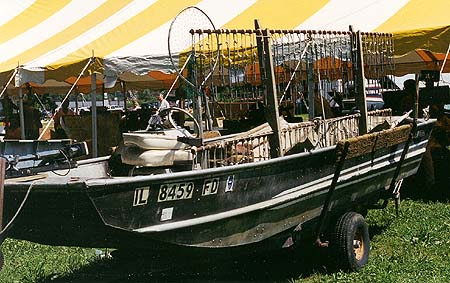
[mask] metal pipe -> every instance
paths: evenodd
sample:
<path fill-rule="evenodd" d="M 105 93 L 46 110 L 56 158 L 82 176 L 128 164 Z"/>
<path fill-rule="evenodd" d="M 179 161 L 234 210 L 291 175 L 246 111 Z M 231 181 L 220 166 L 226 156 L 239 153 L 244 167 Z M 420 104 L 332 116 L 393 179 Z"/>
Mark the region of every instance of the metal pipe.
<path fill-rule="evenodd" d="M 317 227 L 315 244 L 319 247 L 328 247 L 328 242 L 322 242 L 320 235 L 322 232 L 326 217 L 328 213 L 330 206 L 331 200 L 334 193 L 337 182 L 340 176 L 340 173 L 343 167 L 345 159 L 347 155 L 350 143 L 345 141 L 344 147 L 339 157 L 339 161 L 336 167 L 335 171 L 330 188 L 327 195 L 319 218 L 319 222 Z"/>
<path fill-rule="evenodd" d="M 21 139 L 24 140 L 25 140 L 25 127 L 24 114 L 23 95 L 22 87 L 20 85 L 18 89 L 19 103 L 19 115 L 21 131 Z"/>
<path fill-rule="evenodd" d="M 97 106 L 96 91 L 96 74 L 94 71 L 91 75 L 91 98 L 92 128 L 92 156 L 93 158 L 98 157 L 98 150 L 97 146 L 98 142 L 97 123 L 97 109 L 96 104 Z"/>

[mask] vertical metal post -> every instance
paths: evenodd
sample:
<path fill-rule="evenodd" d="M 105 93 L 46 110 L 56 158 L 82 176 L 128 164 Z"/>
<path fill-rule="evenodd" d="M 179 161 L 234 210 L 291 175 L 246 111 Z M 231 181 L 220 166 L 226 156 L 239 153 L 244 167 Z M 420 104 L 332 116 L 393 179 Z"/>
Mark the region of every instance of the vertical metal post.
<path fill-rule="evenodd" d="M 92 133 L 92 157 L 96 157 L 98 156 L 97 143 L 98 145 L 97 126 L 97 109 L 96 104 L 97 106 L 96 91 L 96 73 L 92 73 L 91 76 L 91 103 Z"/>
<path fill-rule="evenodd" d="M 197 121 L 198 121 L 199 125 L 199 137 L 203 137 L 203 133 L 204 127 L 203 127 L 202 108 L 202 104 L 201 100 L 202 100 L 198 90 L 196 88 L 195 93 L 195 97 L 194 102 L 196 107 L 194 108 L 198 111 L 194 111 L 194 116 Z"/>
<path fill-rule="evenodd" d="M 260 71 L 261 86 L 265 85 L 266 77 L 266 71 L 265 60 L 261 59 L 264 57 L 264 49 L 262 37 L 262 33 L 255 35 L 257 36 L 256 40 L 257 46 L 258 60 Z M 255 19 L 254 24 L 255 22 L 255 27 L 256 31 L 261 29 L 260 25 L 259 20 Z M 267 96 L 264 96 L 264 104 L 267 104 Z M 256 65 L 254 71 L 256 75 Z"/>
<path fill-rule="evenodd" d="M 414 136 L 414 132 L 416 128 L 416 123 L 414 123 L 412 128 L 406 141 L 399 161 L 394 172 L 394 175 L 392 179 L 389 187 L 389 191 L 391 191 L 394 199 L 395 201 L 395 207 L 397 216 L 398 216 L 398 212 L 400 197 L 400 187 L 396 188 L 396 183 L 402 166 L 408 152 L 409 148 L 409 147 Z"/>
<path fill-rule="evenodd" d="M 345 160 L 347 156 L 350 144 L 349 142 L 345 142 L 342 150 L 339 156 L 331 184 L 328 192 L 327 193 L 326 197 L 321 213 L 319 217 L 319 221 L 316 232 L 316 237 L 315 244 L 319 247 L 328 247 L 328 242 L 322 242 L 321 238 L 320 238 L 327 215 L 330 208 L 332 198 L 344 164 Z"/>
<path fill-rule="evenodd" d="M 124 111 L 128 111 L 127 104 L 126 86 L 126 83 L 124 81 L 120 81 L 122 89 L 121 90 L 123 95 L 124 101 L 124 108 L 123 106 Z"/>
<path fill-rule="evenodd" d="M 419 118 L 419 95 L 420 91 L 419 86 L 419 74 L 415 74 L 415 84 L 416 90 L 414 102 L 414 111 L 413 115 L 414 123 L 417 123 L 417 119 Z"/>
<path fill-rule="evenodd" d="M 258 46 L 258 54 L 263 54 L 263 57 L 259 56 L 260 72 L 262 80 L 265 76 L 265 82 L 261 81 L 266 84 L 266 90 L 265 94 L 266 100 L 265 110 L 266 118 L 273 132 L 269 139 L 271 158 L 284 156 L 281 146 L 281 135 L 279 121 L 279 114 L 277 94 L 273 62 L 271 46 L 269 40 L 270 34 L 267 29 L 263 30 L 260 29 L 260 25 L 258 20 L 255 20 L 255 29 L 261 30 L 262 34 L 257 38 Z"/>
<path fill-rule="evenodd" d="M 191 52 L 192 52 L 191 56 L 188 56 L 187 60 L 193 60 L 187 63 L 188 75 L 188 80 L 194 81 L 194 83 L 190 82 L 194 90 L 194 97 L 193 101 L 194 105 L 194 118 L 198 121 L 199 127 L 199 137 L 202 138 L 204 129 L 203 125 L 202 106 L 202 99 L 201 95 L 200 90 L 197 83 L 197 65 L 195 53 L 195 48 L 193 47 Z"/>
<path fill-rule="evenodd" d="M 205 107 L 205 122 L 206 130 L 211 131 L 213 127 L 213 123 L 212 118 L 210 111 L 209 104 L 209 100 L 207 94 L 205 90 L 202 90 L 201 93 L 203 95 L 203 99 Z"/>
<path fill-rule="evenodd" d="M 21 133 L 21 139 L 24 140 L 25 138 L 25 127 L 24 114 L 23 95 L 22 87 L 20 85 L 18 89 L 19 103 L 19 114 Z"/>
<path fill-rule="evenodd" d="M 75 90 L 75 112 L 78 113 L 79 113 L 79 105 L 78 101 L 79 97 L 79 92 L 77 88 Z"/>
<path fill-rule="evenodd" d="M 356 59 L 357 63 L 356 78 L 356 90 L 355 99 L 356 105 L 360 112 L 361 116 L 359 120 L 359 135 L 365 134 L 368 132 L 367 119 L 367 113 L 366 90 L 366 83 L 364 69 L 364 65 L 362 43 L 361 32 L 357 30 L 356 35 L 356 48 L 357 54 Z"/>
<path fill-rule="evenodd" d="M 308 62 L 307 75 L 308 89 L 308 93 L 309 113 L 309 121 L 313 121 L 315 114 L 314 95 L 315 97 L 314 89 L 315 91 L 314 74 L 314 65 L 312 62 Z"/>

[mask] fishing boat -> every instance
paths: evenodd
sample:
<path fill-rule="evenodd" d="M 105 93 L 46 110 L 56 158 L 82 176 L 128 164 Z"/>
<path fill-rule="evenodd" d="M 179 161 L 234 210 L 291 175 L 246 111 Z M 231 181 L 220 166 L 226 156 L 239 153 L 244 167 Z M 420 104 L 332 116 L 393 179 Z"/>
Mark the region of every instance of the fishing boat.
<path fill-rule="evenodd" d="M 389 109 L 358 113 L 329 119 L 323 115 L 303 122 L 289 123 L 279 115 L 274 63 L 272 52 L 281 50 L 282 43 L 271 38 L 270 34 L 301 34 L 318 36 L 310 31 L 273 31 L 257 29 L 249 31 L 234 31 L 234 35 L 247 36 L 260 41 L 252 46 L 252 54 L 259 53 L 260 78 L 265 86 L 267 122 L 248 131 L 235 134 L 205 138 L 211 132 L 201 114 L 193 117 L 195 131 L 188 131 L 176 125 L 165 127 L 160 121 L 147 129 L 123 134 L 123 140 L 116 153 L 110 156 L 79 160 L 75 153 L 82 155 L 87 152 L 82 144 L 47 145 L 39 152 L 35 149 L 28 160 L 35 160 L 34 164 L 19 166 L 21 160 L 7 166 L 7 177 L 4 182 L 3 223 L 7 223 L 2 236 L 52 245 L 91 247 L 107 247 L 132 251 L 148 250 L 155 252 L 175 249 L 188 251 L 223 250 L 258 246 L 284 248 L 295 246 L 299 239 L 311 239 L 310 243 L 333 251 L 344 268 L 357 270 L 367 263 L 369 252 L 368 227 L 363 217 L 368 209 L 383 206 L 382 201 L 398 195 L 400 180 L 417 173 L 434 121 L 422 119 L 410 119 L 407 114 L 402 117 L 393 117 Z M 353 32 L 344 33 L 324 33 L 327 40 L 334 34 L 341 45 L 348 42 L 341 37 L 357 38 Z M 222 30 L 191 32 L 203 36 L 233 35 Z M 196 89 L 204 89 L 205 84 L 215 80 L 214 76 L 197 74 L 202 81 Z M 197 52 L 200 64 L 213 65 L 200 54 L 216 56 L 216 52 Z M 164 110 L 169 118 L 171 112 L 186 112 L 178 107 Z M 314 46 L 303 39 L 298 43 L 307 48 Z M 296 63 L 297 67 L 292 73 L 303 74 L 297 69 L 304 64 Z M 313 74 L 309 73 L 310 83 L 314 86 Z M 292 54 L 299 54 L 299 50 L 292 49 Z M 41 156 L 49 156 L 44 163 Z M 310 64 L 312 71 L 318 67 Z"/>

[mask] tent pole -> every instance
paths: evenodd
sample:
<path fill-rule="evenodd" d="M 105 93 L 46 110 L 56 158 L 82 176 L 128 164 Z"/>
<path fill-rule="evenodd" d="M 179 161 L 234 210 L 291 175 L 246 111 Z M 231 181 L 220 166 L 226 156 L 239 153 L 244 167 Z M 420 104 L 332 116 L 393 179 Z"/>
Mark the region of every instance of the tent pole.
<path fill-rule="evenodd" d="M 92 60 L 89 60 L 75 81 L 72 85 L 70 89 L 65 96 L 62 101 L 63 102 L 68 99 L 69 96 L 72 91 L 76 88 L 77 93 L 79 93 L 78 90 L 77 86 L 76 86 L 79 80 L 84 73 L 88 67 L 92 62 Z M 44 128 L 38 139 L 39 140 L 41 140 L 44 134 L 48 129 L 50 126 L 52 120 L 53 122 L 54 117 L 53 115 L 51 119 L 47 124 L 45 128 Z M 56 112 L 61 108 L 62 103 L 55 109 L 55 113 Z"/>
<path fill-rule="evenodd" d="M 105 106 L 105 93 L 104 84 L 102 84 L 102 92 L 101 90 L 102 98 L 102 106 Z M 107 95 L 108 106 L 110 106 L 110 103 L 109 98 Z"/>
<path fill-rule="evenodd" d="M 79 111 L 79 106 L 78 102 L 79 94 L 78 88 L 76 88 L 75 91 L 75 113 L 77 113 L 78 115 Z"/>
<path fill-rule="evenodd" d="M 419 86 L 419 80 L 420 74 L 415 73 L 415 87 L 416 91 L 414 101 L 414 112 L 413 114 L 414 124 L 416 124 L 416 122 L 419 117 L 418 113 L 419 109 L 419 95 L 420 91 Z"/>
<path fill-rule="evenodd" d="M 366 90 L 366 82 L 364 68 L 363 52 L 362 43 L 362 39 L 361 32 L 357 31 L 355 34 L 356 38 L 356 63 L 357 67 L 356 74 L 356 94 L 355 98 L 356 104 L 360 112 L 361 116 L 359 122 L 359 134 L 362 135 L 368 133 L 367 118 L 367 113 Z"/>
<path fill-rule="evenodd" d="M 121 81 L 122 91 L 124 102 L 124 111 L 127 111 L 127 106 L 126 108 L 127 104 L 126 89 L 126 83 L 123 81 Z"/>
<path fill-rule="evenodd" d="M 20 85 L 18 89 L 19 103 L 19 114 L 21 133 L 21 139 L 24 140 L 25 138 L 25 127 L 24 114 L 23 95 L 22 87 Z"/>
<path fill-rule="evenodd" d="M 97 106 L 96 91 L 96 74 L 94 71 L 91 75 L 91 99 L 92 129 L 92 157 L 95 157 L 94 158 L 98 156 L 97 143 L 97 109 L 96 104 Z"/>
<path fill-rule="evenodd" d="M 308 103 L 309 107 L 308 112 L 308 120 L 312 122 L 315 116 L 315 111 L 317 111 L 315 108 L 314 104 L 314 100 L 315 92 L 314 94 L 315 89 L 314 74 L 314 66 L 313 59 L 311 59 L 311 62 L 307 60 L 307 75 L 308 95 Z"/>
<path fill-rule="evenodd" d="M 450 50 L 450 44 L 449 44 L 445 57 L 440 70 L 440 78 L 442 75 L 442 73 L 444 69 L 446 63 Z"/>
<path fill-rule="evenodd" d="M 0 98 L 2 98 L 6 92 L 7 90 L 8 85 L 11 84 L 12 80 L 15 79 L 15 76 L 17 73 L 18 68 L 16 68 L 6 84 L 5 84 L 3 89 L 2 90 L 0 94 Z"/>

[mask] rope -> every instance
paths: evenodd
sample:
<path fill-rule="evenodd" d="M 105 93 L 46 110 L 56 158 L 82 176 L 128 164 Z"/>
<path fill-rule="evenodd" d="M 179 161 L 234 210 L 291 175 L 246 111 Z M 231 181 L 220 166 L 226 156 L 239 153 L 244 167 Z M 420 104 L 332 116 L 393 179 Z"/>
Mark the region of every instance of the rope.
<path fill-rule="evenodd" d="M 442 73 L 446 63 L 450 50 L 450 44 L 449 44 L 446 54 L 445 58 L 444 59 L 443 63 L 440 70 L 440 76 L 442 79 Z"/>
<path fill-rule="evenodd" d="M 27 200 L 32 189 L 34 185 L 37 181 L 36 181 L 32 183 L 28 189 L 26 194 L 19 207 L 16 211 L 14 215 L 8 223 L 0 232 L 0 238 L 3 238 L 4 233 L 6 233 L 9 229 L 21 211 Z M 1 240 L 0 243 L 2 242 Z"/>
<path fill-rule="evenodd" d="M 293 72 L 292 73 L 288 83 L 287 84 L 283 92 L 283 94 L 279 102 L 280 103 L 282 102 L 290 86 L 292 81 L 294 78 L 299 67 L 301 66 L 302 60 L 307 51 L 307 49 L 309 46 L 312 40 L 309 38 L 308 37 L 307 42 L 305 48 L 304 48 L 296 66 Z"/>
<path fill-rule="evenodd" d="M 71 169 L 71 165 L 69 157 L 65 154 L 63 150 L 59 150 L 60 153 L 65 157 L 67 162 L 69 166 L 68 171 L 66 173 L 62 174 L 60 174 L 54 171 L 52 171 L 55 175 L 62 176 L 67 176 L 70 172 L 72 168 Z"/>
<path fill-rule="evenodd" d="M 15 68 L 14 71 L 11 76 L 7 83 L 0 94 L 0 98 L 2 98 L 7 89 L 8 85 L 10 84 L 17 73 L 17 70 L 19 69 Z"/>
<path fill-rule="evenodd" d="M 168 96 L 174 87 L 179 78 L 186 67 L 192 55 L 192 53 L 190 53 L 180 71 L 178 75 L 175 79 L 167 92 L 166 96 L 163 98 L 167 99 Z M 160 106 L 157 111 L 158 114 L 160 110 Z"/>
<path fill-rule="evenodd" d="M 93 61 L 93 57 L 92 59 L 91 57 L 84 67 L 73 84 L 72 85 L 70 89 L 65 96 L 62 101 L 60 105 L 56 108 L 55 113 L 58 112 L 61 107 L 68 98 L 68 97 L 73 90 L 80 79 L 88 67 Z M 53 114 L 50 120 L 38 138 L 38 140 L 41 140 L 43 136 L 47 131 L 50 126 L 51 122 L 54 121 L 54 116 Z"/>
<path fill-rule="evenodd" d="M 164 97 L 164 100 L 167 100 L 167 98 L 178 80 L 181 75 L 183 71 L 187 65 L 192 55 L 192 52 L 187 58 L 187 59 L 181 69 L 179 73 L 178 71 L 178 75 L 175 79 Z M 150 117 L 148 121 L 148 125 L 146 129 L 148 132 L 152 119 L 155 115 L 158 116 L 161 110 L 161 108 L 162 104 L 160 104 L 155 114 Z M 169 117 L 171 114 L 172 113 L 169 113 Z"/>
<path fill-rule="evenodd" d="M 321 82 L 320 70 L 318 67 L 317 71 L 318 77 L 318 92 L 320 96 L 321 104 L 322 115 L 323 119 L 326 119 L 325 111 L 324 107 L 323 96 L 323 92 Z"/>

